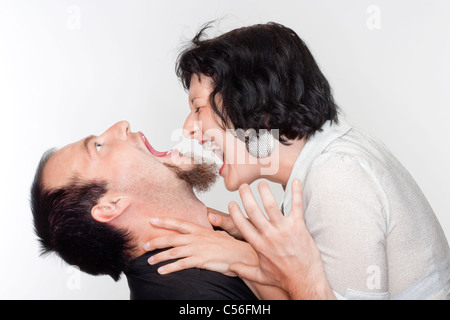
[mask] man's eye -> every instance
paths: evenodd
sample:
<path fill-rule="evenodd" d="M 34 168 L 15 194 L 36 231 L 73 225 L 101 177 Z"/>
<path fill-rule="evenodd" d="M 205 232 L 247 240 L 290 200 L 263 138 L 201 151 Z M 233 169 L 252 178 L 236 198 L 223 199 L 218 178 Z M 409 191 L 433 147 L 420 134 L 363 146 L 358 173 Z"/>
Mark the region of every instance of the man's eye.
<path fill-rule="evenodd" d="M 97 143 L 96 142 L 95 147 L 97 151 L 98 153 L 102 147 L 102 144 Z"/>

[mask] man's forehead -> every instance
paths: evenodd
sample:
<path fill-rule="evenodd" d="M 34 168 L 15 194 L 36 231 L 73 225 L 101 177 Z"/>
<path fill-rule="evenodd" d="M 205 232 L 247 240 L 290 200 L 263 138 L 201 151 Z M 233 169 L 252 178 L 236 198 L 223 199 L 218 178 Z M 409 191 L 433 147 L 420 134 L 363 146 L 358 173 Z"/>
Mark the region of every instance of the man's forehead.
<path fill-rule="evenodd" d="M 86 162 L 85 159 L 86 158 L 80 145 L 83 141 L 80 141 L 66 146 L 56 151 L 49 159 L 46 164 L 43 172 L 42 181 L 45 187 L 53 189 L 62 187 L 68 183 L 75 176 L 77 172 L 81 172 Z"/>

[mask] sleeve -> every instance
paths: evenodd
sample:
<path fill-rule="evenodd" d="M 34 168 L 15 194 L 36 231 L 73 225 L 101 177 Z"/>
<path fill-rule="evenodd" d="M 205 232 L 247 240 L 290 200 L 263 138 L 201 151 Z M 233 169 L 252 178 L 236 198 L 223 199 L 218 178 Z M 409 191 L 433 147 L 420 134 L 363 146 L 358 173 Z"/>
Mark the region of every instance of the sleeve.
<path fill-rule="evenodd" d="M 341 296 L 347 299 L 385 299 L 389 298 L 386 244 L 386 236 L 388 221 L 387 200 L 379 182 L 369 163 L 353 156 L 337 154 L 324 154 L 313 163 L 305 180 L 303 189 L 305 206 L 304 210 L 307 227 L 316 242 L 321 253 L 328 280 L 333 290 Z"/>

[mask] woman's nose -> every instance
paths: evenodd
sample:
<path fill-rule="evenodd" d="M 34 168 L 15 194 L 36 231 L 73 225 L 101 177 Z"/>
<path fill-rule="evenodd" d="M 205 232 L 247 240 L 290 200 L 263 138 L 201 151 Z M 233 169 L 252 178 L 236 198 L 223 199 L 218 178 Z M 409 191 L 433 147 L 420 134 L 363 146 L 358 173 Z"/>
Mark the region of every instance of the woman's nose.
<path fill-rule="evenodd" d="M 201 141 L 201 123 L 197 121 L 195 121 L 191 115 L 189 115 L 186 120 L 183 126 L 183 134 L 185 138 L 192 139 L 196 139 L 200 141 Z"/>

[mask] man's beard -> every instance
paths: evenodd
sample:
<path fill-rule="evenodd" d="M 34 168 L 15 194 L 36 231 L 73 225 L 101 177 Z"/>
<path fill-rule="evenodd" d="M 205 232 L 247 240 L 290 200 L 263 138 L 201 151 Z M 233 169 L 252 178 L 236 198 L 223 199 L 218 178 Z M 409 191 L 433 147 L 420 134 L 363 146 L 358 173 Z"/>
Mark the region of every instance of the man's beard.
<path fill-rule="evenodd" d="M 212 163 L 203 162 L 200 164 L 194 164 L 192 168 L 185 170 L 182 169 L 177 166 L 171 164 L 165 163 L 163 164 L 175 173 L 179 179 L 184 181 L 193 189 L 198 192 L 205 192 L 209 190 L 213 186 L 216 181 L 218 176 L 217 173 L 218 169 L 216 164 Z"/>

